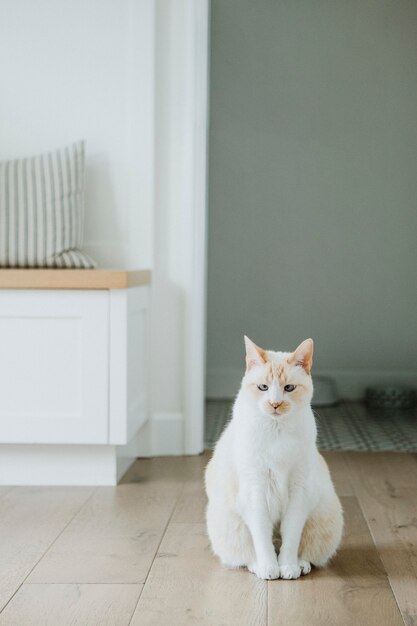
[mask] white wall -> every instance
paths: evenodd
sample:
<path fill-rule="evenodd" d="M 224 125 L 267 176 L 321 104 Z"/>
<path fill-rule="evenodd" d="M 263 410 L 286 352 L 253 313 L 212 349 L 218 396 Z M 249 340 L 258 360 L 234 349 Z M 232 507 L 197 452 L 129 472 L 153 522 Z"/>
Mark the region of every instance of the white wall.
<path fill-rule="evenodd" d="M 198 453 L 203 449 L 204 395 L 205 289 L 206 151 L 207 117 L 207 66 L 208 0 L 158 0 L 155 4 L 156 43 L 155 66 L 155 206 L 151 344 L 152 348 L 151 377 L 152 442 L 150 447 L 153 453 Z"/>
<path fill-rule="evenodd" d="M 87 176 L 86 247 L 103 266 L 152 267 L 152 307 L 150 325 L 150 360 L 148 364 L 149 411 L 150 419 L 137 438 L 138 454 L 176 454 L 201 452 L 203 444 L 204 395 L 205 237 L 205 164 L 207 121 L 207 62 L 208 0 L 0 0 L 0 74 L 2 82 L 0 102 L 0 160 L 39 153 L 82 138 L 87 139 Z"/>
<path fill-rule="evenodd" d="M 154 43 L 153 0 L 0 0 L 0 66 L 1 86 L 0 109 L 0 160 L 27 156 L 59 147 L 84 137 L 87 142 L 87 188 L 85 237 L 86 247 L 103 266 L 150 267 L 152 258 L 153 174 L 153 47 Z"/>
<path fill-rule="evenodd" d="M 315 372 L 328 372 L 337 379 L 345 396 L 358 397 L 368 383 L 403 381 L 417 385 L 417 299 L 416 278 L 417 256 L 417 69 L 417 4 L 410 0 L 279 1 L 213 0 L 211 32 L 211 103 L 209 212 L 208 347 L 208 395 L 234 395 L 243 369 L 243 333 L 247 334 L 263 347 L 290 350 L 308 335 L 316 340 Z"/>

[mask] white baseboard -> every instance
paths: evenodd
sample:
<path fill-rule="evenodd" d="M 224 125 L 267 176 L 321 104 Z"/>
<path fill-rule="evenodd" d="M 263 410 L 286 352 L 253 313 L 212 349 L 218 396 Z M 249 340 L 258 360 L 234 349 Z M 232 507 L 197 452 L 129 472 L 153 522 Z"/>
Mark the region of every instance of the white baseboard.
<path fill-rule="evenodd" d="M 184 455 L 183 418 L 182 413 L 158 413 L 145 423 L 125 446 L 105 445 L 23 444 L 0 444 L 0 485 L 94 485 L 99 486 L 116 485 L 124 474 L 138 457 Z"/>
<path fill-rule="evenodd" d="M 180 455 L 184 454 L 184 421 L 182 413 L 168 412 L 155 412 L 152 416 L 139 430 L 131 440 L 127 446 L 119 447 L 124 449 L 123 455 L 134 459 L 139 457 L 166 456 Z"/>
<path fill-rule="evenodd" d="M 174 455 L 184 454 L 183 417 L 182 413 L 168 413 L 160 412 L 153 415 L 125 446 L 105 445 L 6 444 L 0 444 L 0 485 L 32 486 L 61 485 L 108 486 L 115 485 L 138 457 Z"/>
<path fill-rule="evenodd" d="M 66 486 L 86 485 L 91 486 L 107 486 L 116 485 L 118 481 L 134 461 L 135 457 L 129 457 L 123 454 L 122 446 L 100 445 L 2 444 L 0 448 L 0 485 L 37 486 L 53 485 Z"/>
<path fill-rule="evenodd" d="M 391 370 L 352 369 L 323 369 L 314 371 L 315 376 L 329 376 L 335 381 L 340 397 L 349 400 L 357 400 L 362 398 L 366 387 L 373 385 L 403 384 L 417 387 L 417 370 Z M 215 370 L 209 370 L 207 376 L 206 395 L 210 399 L 234 398 L 238 392 L 243 372 L 242 370 L 220 368 Z"/>
<path fill-rule="evenodd" d="M 147 457 L 152 457 L 151 442 L 151 421 L 149 418 L 145 423 L 132 438 L 127 447 L 129 456 L 136 458 Z"/>
<path fill-rule="evenodd" d="M 184 421 L 182 413 L 160 412 L 152 414 L 151 425 L 151 452 L 152 456 L 180 455 L 184 454 Z"/>
<path fill-rule="evenodd" d="M 147 437 L 148 425 L 147 422 L 125 446 L 105 445 L 20 444 L 0 444 L 0 485 L 32 486 L 109 486 L 116 485 L 129 468 L 139 456 L 149 456 L 149 437 Z"/>

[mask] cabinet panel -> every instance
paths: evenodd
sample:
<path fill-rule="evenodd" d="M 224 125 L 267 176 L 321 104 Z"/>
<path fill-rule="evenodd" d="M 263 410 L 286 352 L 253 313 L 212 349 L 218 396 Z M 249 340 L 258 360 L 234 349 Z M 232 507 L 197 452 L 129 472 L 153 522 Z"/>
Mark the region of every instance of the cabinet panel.
<path fill-rule="evenodd" d="M 110 429 L 109 440 L 111 444 L 123 445 L 128 443 L 133 436 L 145 422 L 148 417 L 148 411 L 147 402 L 149 358 L 148 343 L 148 309 L 149 289 L 145 286 L 124 290 L 113 290 L 110 294 L 110 350 L 111 354 L 110 371 L 110 404 L 109 415 Z"/>
<path fill-rule="evenodd" d="M 0 443 L 106 443 L 108 439 L 108 377 L 109 363 L 108 333 L 109 317 L 108 308 L 109 296 L 107 291 L 51 291 L 0 291 Z"/>

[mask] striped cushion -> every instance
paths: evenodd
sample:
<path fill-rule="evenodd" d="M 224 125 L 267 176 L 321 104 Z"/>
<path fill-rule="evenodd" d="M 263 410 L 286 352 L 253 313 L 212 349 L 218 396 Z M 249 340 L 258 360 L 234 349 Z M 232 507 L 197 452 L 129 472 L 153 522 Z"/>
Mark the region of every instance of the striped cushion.
<path fill-rule="evenodd" d="M 83 231 L 84 193 L 84 142 L 81 141 L 66 148 L 31 158 L 22 159 L 0 163 L 0 267 L 37 267 L 90 268 L 95 267 L 95 262 L 81 250 Z"/>

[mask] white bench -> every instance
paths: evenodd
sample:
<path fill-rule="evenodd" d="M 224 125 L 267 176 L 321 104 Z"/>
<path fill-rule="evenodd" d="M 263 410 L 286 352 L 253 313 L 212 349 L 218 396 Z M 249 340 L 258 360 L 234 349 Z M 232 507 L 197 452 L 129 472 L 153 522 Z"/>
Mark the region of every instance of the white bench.
<path fill-rule="evenodd" d="M 147 320 L 150 271 L 76 270 L 22 270 L 2 269 L 0 273 L 0 484 L 27 485 L 114 485 L 134 460 L 135 452 L 131 450 L 135 436 L 148 417 L 147 400 Z"/>

